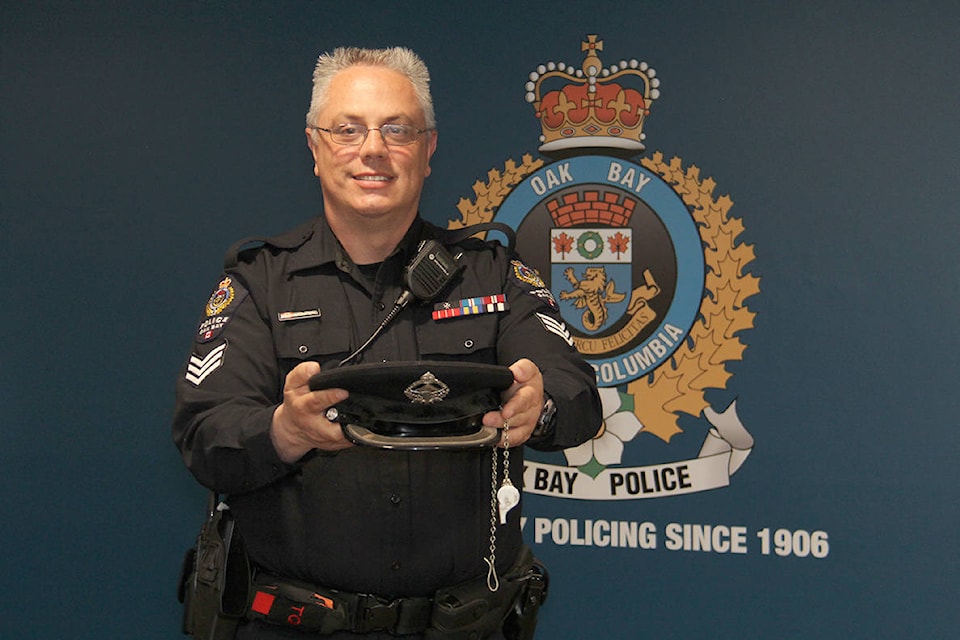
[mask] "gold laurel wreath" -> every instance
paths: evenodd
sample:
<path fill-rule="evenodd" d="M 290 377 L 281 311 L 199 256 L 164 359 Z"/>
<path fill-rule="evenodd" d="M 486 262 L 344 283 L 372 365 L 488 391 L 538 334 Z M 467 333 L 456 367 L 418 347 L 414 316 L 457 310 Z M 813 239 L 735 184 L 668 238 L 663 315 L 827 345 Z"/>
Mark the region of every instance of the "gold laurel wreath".
<path fill-rule="evenodd" d="M 641 158 L 641 164 L 660 175 L 691 208 L 703 243 L 706 267 L 705 290 L 698 317 L 685 340 L 669 360 L 649 375 L 629 383 L 627 389 L 634 398 L 634 411 L 646 430 L 668 443 L 673 435 L 682 431 L 678 426 L 679 412 L 697 416 L 706 408 L 705 389 L 725 387 L 731 375 L 726 368 L 727 361 L 741 360 L 746 347 L 737 334 L 751 328 L 756 314 L 748 309 L 744 301 L 760 291 L 759 278 L 743 271 L 755 259 L 754 246 L 736 242 L 744 228 L 741 219 L 728 216 L 733 203 L 729 196 L 711 197 L 716 184 L 712 178 L 700 179 L 698 167 L 691 165 L 685 172 L 680 158 L 674 157 L 667 165 L 661 152 L 655 152 L 651 158 Z"/>
<path fill-rule="evenodd" d="M 690 207 L 705 247 L 704 256 L 707 268 L 705 280 L 706 293 L 700 306 L 700 315 L 684 341 L 669 360 L 649 375 L 629 383 L 626 390 L 634 397 L 634 412 L 647 431 L 668 443 L 672 436 L 683 431 L 678 425 L 680 412 L 698 417 L 708 405 L 704 395 L 707 388 L 724 388 L 731 376 L 725 367 L 728 361 L 741 360 L 746 347 L 737 334 L 751 328 L 756 314 L 748 309 L 744 301 L 760 291 L 759 278 L 743 271 L 755 258 L 753 246 L 736 242 L 744 227 L 741 220 L 728 215 L 733 202 L 728 196 L 712 197 L 716 184 L 711 178 L 700 179 L 698 166 L 691 166 L 684 171 L 680 157 L 665 163 L 661 151 L 641 160 L 641 164 L 662 177 Z M 526 154 L 519 165 L 507 159 L 503 172 L 491 168 L 486 184 L 479 180 L 472 186 L 476 199 L 461 198 L 457 206 L 463 218 L 447 222 L 450 229 L 491 221 L 503 199 L 527 176 L 545 163 Z"/>
<path fill-rule="evenodd" d="M 492 221 L 497 209 L 508 194 L 528 175 L 541 167 L 544 163 L 542 159 L 534 160 L 530 154 L 524 154 L 519 166 L 511 159 L 507 159 L 503 173 L 493 168 L 488 173 L 488 183 L 477 180 L 472 187 L 477 200 L 473 201 L 462 197 L 457 205 L 462 217 L 459 221 L 452 220 L 448 222 L 448 228 L 453 229 Z"/>

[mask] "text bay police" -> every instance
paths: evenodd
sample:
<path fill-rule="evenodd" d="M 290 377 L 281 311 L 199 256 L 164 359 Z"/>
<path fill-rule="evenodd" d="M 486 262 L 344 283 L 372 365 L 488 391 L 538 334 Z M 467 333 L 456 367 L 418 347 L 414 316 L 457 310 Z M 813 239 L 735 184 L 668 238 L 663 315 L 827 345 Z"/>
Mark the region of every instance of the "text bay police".
<path fill-rule="evenodd" d="M 613 498 L 651 494 L 685 493 L 694 486 L 687 463 L 678 463 L 624 470 L 607 470 L 606 475 L 609 481 L 609 496 Z M 535 493 L 559 495 L 574 495 L 576 482 L 581 473 L 573 468 L 529 463 L 524 468 L 524 482 L 526 489 Z"/>

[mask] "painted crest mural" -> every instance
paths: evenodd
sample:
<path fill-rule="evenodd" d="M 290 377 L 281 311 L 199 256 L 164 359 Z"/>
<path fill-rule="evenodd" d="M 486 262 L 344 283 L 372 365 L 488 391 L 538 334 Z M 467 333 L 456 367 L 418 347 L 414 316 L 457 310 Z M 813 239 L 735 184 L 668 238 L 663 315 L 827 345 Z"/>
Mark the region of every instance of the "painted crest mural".
<path fill-rule="evenodd" d="M 511 159 L 473 186 L 474 198 L 462 198 L 458 206 L 462 218 L 450 222 L 451 229 L 496 220 L 516 229 L 518 251 L 546 284 L 544 295 L 556 301 L 576 346 L 596 371 L 605 415 L 603 427 L 593 440 L 559 455 L 529 452 L 524 491 L 563 498 L 617 500 L 662 497 L 725 487 L 752 451 L 753 438 L 737 416 L 735 400 L 720 408 L 709 405 L 708 389 L 727 389 L 732 377 L 727 365 L 744 357 L 743 335 L 753 326 L 755 316 L 747 301 L 760 292 L 759 279 L 748 270 L 755 257 L 753 247 L 742 242 L 743 221 L 731 215 L 732 199 L 714 195 L 716 184 L 676 156 L 668 160 L 658 150 L 647 157 L 643 125 L 660 93 L 658 75 L 649 64 L 634 59 L 603 67 L 603 41 L 590 34 L 581 44 L 583 59 L 578 66 L 552 62 L 537 66 L 526 83 L 526 98 L 541 126 L 539 158 L 524 153 L 519 163 Z M 696 454 L 651 461 L 644 451 L 645 438 L 669 445 L 694 428 L 702 429 Z"/>

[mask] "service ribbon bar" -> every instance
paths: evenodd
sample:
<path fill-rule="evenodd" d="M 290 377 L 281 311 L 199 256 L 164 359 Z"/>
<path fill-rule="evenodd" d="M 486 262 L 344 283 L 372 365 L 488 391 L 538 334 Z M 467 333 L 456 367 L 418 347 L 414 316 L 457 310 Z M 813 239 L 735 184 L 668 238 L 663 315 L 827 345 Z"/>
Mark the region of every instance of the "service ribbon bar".
<path fill-rule="evenodd" d="M 431 316 L 435 320 L 440 320 L 462 316 L 505 311 L 509 309 L 505 294 L 476 297 L 453 302 L 449 301 L 437 304 Z"/>

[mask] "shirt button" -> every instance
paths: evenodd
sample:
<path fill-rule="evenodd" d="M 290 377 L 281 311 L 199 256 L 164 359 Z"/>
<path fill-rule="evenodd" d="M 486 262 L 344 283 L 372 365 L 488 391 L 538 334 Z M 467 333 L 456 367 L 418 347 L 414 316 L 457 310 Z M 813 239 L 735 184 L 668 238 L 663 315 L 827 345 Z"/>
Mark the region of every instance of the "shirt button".
<path fill-rule="evenodd" d="M 391 565 L 391 570 L 396 571 L 400 570 L 401 566 L 401 565 L 400 561 L 394 561 Z"/>
<path fill-rule="evenodd" d="M 402 499 L 400 495 L 395 493 L 390 496 L 390 502 L 395 505 L 399 505 L 401 503 Z"/>
<path fill-rule="evenodd" d="M 306 354 L 308 351 L 308 346 L 306 345 L 300 345 L 298 349 L 300 354 Z"/>
<path fill-rule="evenodd" d="M 472 348 L 474 345 L 474 341 L 470 339 L 469 339 L 464 342 L 464 347 L 468 349 Z"/>
<path fill-rule="evenodd" d="M 377 306 L 380 311 L 382 311 L 384 310 L 386 305 L 385 305 L 382 301 L 377 303 Z"/>

